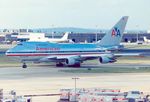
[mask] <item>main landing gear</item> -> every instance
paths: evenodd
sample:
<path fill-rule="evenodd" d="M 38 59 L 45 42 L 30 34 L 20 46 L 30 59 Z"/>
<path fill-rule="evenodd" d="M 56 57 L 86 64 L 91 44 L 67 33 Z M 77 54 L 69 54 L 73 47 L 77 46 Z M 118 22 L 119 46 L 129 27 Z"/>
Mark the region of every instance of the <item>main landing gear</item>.
<path fill-rule="evenodd" d="M 27 67 L 26 63 L 23 63 L 22 68 L 27 68 Z"/>
<path fill-rule="evenodd" d="M 60 63 L 56 63 L 56 67 L 63 67 L 65 65 L 63 63 L 59 62 Z"/>
<path fill-rule="evenodd" d="M 78 68 L 82 65 L 79 63 L 72 65 L 68 65 L 68 67 L 73 67 Z"/>
<path fill-rule="evenodd" d="M 81 66 L 81 64 L 79 63 L 71 65 L 67 65 L 69 67 L 76 67 L 77 68 Z M 57 64 L 56 62 L 56 67 L 64 67 L 66 65 L 64 64 L 60 62 L 58 62 Z"/>

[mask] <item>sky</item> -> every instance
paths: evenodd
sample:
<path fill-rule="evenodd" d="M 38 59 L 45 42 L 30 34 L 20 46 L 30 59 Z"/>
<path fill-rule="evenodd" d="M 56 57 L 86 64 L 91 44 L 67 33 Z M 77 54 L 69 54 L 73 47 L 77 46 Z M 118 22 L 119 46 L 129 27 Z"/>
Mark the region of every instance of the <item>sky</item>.
<path fill-rule="evenodd" d="M 14 28 L 12 29 L 19 28 L 42 28 L 63 27 L 74 27 L 89 28 L 108 29 L 112 27 L 122 16 L 129 16 L 128 24 L 126 29 L 130 30 L 135 29 L 147 30 L 150 29 L 150 0 L 0 0 L 0 28 Z"/>

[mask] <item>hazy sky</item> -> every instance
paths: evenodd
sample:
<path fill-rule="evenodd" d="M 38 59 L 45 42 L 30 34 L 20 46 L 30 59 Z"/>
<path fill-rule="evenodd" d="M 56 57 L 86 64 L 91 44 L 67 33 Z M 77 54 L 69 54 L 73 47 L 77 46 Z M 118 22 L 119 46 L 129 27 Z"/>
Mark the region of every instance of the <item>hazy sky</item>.
<path fill-rule="evenodd" d="M 130 17 L 128 22 L 127 29 L 150 29 L 150 0 L 0 0 L 0 28 L 48 28 L 53 26 L 54 27 L 75 27 L 92 28 L 96 28 L 96 24 L 99 28 L 103 29 L 107 29 L 114 25 L 122 16 L 126 15 Z"/>

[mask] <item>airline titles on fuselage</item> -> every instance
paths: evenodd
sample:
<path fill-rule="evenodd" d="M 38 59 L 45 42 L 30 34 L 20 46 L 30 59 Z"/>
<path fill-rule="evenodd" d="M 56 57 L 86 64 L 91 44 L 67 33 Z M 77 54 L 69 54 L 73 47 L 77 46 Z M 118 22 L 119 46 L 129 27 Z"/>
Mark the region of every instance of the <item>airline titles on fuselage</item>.
<path fill-rule="evenodd" d="M 44 48 L 36 47 L 36 50 L 39 51 L 59 51 L 61 49 L 59 48 Z"/>

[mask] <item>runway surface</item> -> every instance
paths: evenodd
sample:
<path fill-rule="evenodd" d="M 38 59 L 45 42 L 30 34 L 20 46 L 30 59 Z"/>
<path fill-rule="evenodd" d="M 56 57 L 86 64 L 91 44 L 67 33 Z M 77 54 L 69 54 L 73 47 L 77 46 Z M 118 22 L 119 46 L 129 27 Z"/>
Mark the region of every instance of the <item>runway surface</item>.
<path fill-rule="evenodd" d="M 13 89 L 16 90 L 18 96 L 19 95 L 39 94 L 55 93 L 59 93 L 59 90 L 63 88 L 74 88 L 74 80 L 72 80 L 72 77 L 77 77 L 81 78 L 77 81 L 77 87 L 82 88 L 89 88 L 93 87 L 106 88 L 111 88 L 120 89 L 123 91 L 136 90 L 140 90 L 146 92 L 148 92 L 150 88 L 150 74 L 148 73 L 66 73 L 59 70 L 68 70 L 66 69 L 60 68 L 56 68 L 53 66 L 40 66 L 38 67 L 30 67 L 26 69 L 23 69 L 19 67 L 4 67 L 0 68 L 0 88 L 4 88 L 4 91 L 9 91 Z M 56 102 L 59 98 L 58 96 L 54 96 L 52 97 L 37 97 L 33 98 L 33 102 Z"/>

